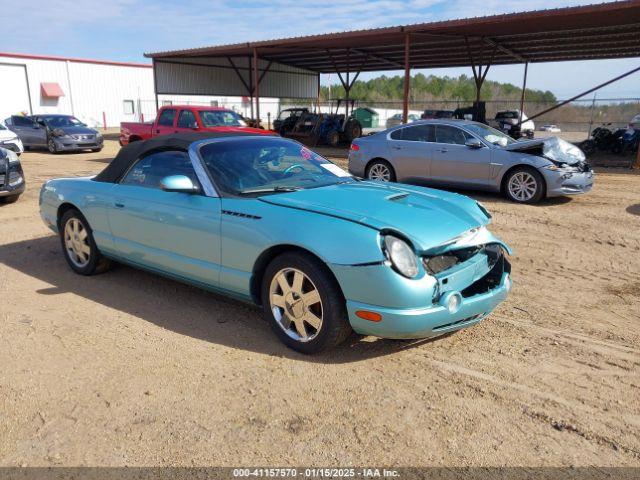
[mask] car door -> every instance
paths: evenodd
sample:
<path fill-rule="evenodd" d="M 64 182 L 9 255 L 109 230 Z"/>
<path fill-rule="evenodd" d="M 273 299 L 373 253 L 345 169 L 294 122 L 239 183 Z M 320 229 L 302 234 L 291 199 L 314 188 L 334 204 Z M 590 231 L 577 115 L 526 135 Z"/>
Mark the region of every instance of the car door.
<path fill-rule="evenodd" d="M 192 110 L 182 109 L 178 115 L 175 132 L 190 132 L 197 129 L 197 123 L 195 115 Z"/>
<path fill-rule="evenodd" d="M 160 115 L 156 124 L 155 127 L 154 135 L 164 135 L 174 133 L 176 130 L 175 124 L 176 122 L 176 115 L 177 111 L 173 108 L 166 108 L 160 112 Z"/>
<path fill-rule="evenodd" d="M 391 162 L 395 169 L 398 181 L 407 180 L 424 180 L 430 176 L 430 166 L 432 155 L 432 141 L 434 137 L 434 132 L 433 125 L 427 124 L 421 124 L 419 125 L 409 126 L 397 129 L 391 132 L 388 136 L 388 146 L 391 158 Z"/>
<path fill-rule="evenodd" d="M 490 149 L 484 145 L 478 149 L 466 145 L 467 140 L 474 138 L 471 134 L 456 126 L 439 124 L 435 127 L 435 142 L 433 146 L 433 155 L 431 165 L 431 178 L 434 183 L 446 185 L 456 185 L 464 187 L 486 187 L 489 182 L 491 155 Z"/>
<path fill-rule="evenodd" d="M 37 147 L 46 145 L 46 129 L 29 118 L 22 116 L 12 116 L 10 120 L 10 129 L 16 133 L 26 147 L 31 147 L 35 146 Z"/>
<path fill-rule="evenodd" d="M 166 192 L 160 188 L 161 180 L 170 175 L 186 175 L 197 185 L 201 185 L 188 154 L 182 151 L 161 151 L 151 153 L 140 159 L 132 166 L 119 183 L 113 186 L 113 204 L 108 209 L 108 216 L 116 253 L 127 261 L 197 283 L 210 286 L 217 286 L 219 282 L 220 266 L 220 229 L 221 209 L 220 198 L 206 195 L 200 187 L 200 194 L 190 194 L 178 192 Z"/>

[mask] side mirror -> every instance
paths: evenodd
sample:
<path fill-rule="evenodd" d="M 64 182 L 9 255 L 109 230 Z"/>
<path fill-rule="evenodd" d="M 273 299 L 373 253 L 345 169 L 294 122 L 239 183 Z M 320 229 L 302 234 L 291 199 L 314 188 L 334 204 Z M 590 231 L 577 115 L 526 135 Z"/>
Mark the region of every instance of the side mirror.
<path fill-rule="evenodd" d="M 483 147 L 484 146 L 482 142 L 479 139 L 475 138 L 469 138 L 465 143 L 466 146 L 473 149 L 478 149 Z"/>
<path fill-rule="evenodd" d="M 171 175 L 163 178 L 160 183 L 160 187 L 163 191 L 170 192 L 175 192 L 191 194 L 195 194 L 199 192 L 199 187 L 193 183 L 191 179 L 184 175 Z"/>

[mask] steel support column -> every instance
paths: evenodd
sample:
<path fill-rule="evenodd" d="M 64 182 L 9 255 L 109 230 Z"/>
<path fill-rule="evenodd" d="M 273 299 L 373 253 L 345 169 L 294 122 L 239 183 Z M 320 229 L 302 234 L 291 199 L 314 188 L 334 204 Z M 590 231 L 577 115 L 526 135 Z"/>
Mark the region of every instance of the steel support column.
<path fill-rule="evenodd" d="M 523 121 L 523 113 L 525 98 L 525 94 L 527 81 L 528 67 L 528 62 L 525 62 L 524 67 L 524 73 L 522 89 L 521 95 L 520 106 L 520 112 L 519 125 L 521 125 Z"/>
<path fill-rule="evenodd" d="M 404 75 L 403 108 L 403 124 L 408 122 L 409 107 L 408 103 L 409 99 L 410 85 L 410 35 L 405 33 L 404 60 Z"/>
<path fill-rule="evenodd" d="M 260 126 L 260 109 L 259 80 L 259 72 L 258 55 L 257 48 L 253 48 L 253 68 L 254 88 L 256 103 L 256 125 L 258 129 Z"/>
<path fill-rule="evenodd" d="M 155 59 L 152 59 L 152 70 L 153 74 L 154 90 L 156 113 L 157 114 L 159 107 L 157 83 L 156 68 L 156 64 Z"/>

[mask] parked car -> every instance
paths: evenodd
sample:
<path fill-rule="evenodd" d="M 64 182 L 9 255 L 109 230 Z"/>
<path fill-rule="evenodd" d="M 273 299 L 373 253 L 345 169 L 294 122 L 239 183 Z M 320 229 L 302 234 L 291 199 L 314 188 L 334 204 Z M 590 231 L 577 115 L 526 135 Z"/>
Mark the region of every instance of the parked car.
<path fill-rule="evenodd" d="M 391 338 L 420 338 L 443 334 L 476 324 L 504 300 L 511 286 L 510 266 L 504 254 L 509 248 L 486 228 L 491 218 L 483 206 L 468 197 L 419 187 L 360 181 L 296 141 L 275 136 L 191 133 L 165 136 L 125 146 L 107 168 L 95 177 L 54 179 L 46 182 L 41 189 L 41 215 L 47 226 L 60 235 L 63 253 L 71 269 L 85 276 L 106 271 L 113 259 L 260 305 L 277 336 L 288 346 L 307 354 L 339 344 L 352 332 Z"/>
<path fill-rule="evenodd" d="M 449 119 L 454 118 L 454 110 L 424 110 L 420 118 L 423 119 Z"/>
<path fill-rule="evenodd" d="M 233 111 L 222 107 L 169 105 L 161 107 L 158 111 L 155 121 L 150 123 L 128 122 L 121 122 L 119 145 L 126 145 L 133 142 L 149 139 L 156 136 L 186 132 L 247 132 L 272 135 L 272 131 L 250 127 L 249 128 L 240 115 Z"/>
<path fill-rule="evenodd" d="M 534 137 L 535 125 L 533 121 L 529 120 L 526 114 L 522 113 L 522 123 L 519 127 L 520 117 L 520 110 L 509 110 L 507 111 L 501 111 L 496 114 L 495 119 L 489 122 L 490 126 L 491 126 L 514 138 L 518 138 L 523 137 L 532 138 Z"/>
<path fill-rule="evenodd" d="M 19 136 L 25 148 L 46 148 L 52 153 L 58 153 L 68 151 L 75 151 L 90 150 L 98 153 L 103 147 L 103 138 L 100 132 L 89 127 L 73 116 L 58 114 L 44 114 L 46 115 L 20 116 L 13 116 L 5 120 L 5 125 Z"/>
<path fill-rule="evenodd" d="M 386 128 L 391 128 L 391 127 L 403 124 L 403 114 L 395 114 L 387 119 L 386 124 Z M 411 123 L 420 120 L 418 116 L 414 114 L 409 114 L 407 123 Z"/>
<path fill-rule="evenodd" d="M 23 145 L 20 139 L 16 133 L 10 130 L 0 121 L 0 147 L 15 152 L 19 156 L 24 150 Z"/>
<path fill-rule="evenodd" d="M 632 118 L 629 124 L 629 128 L 637 130 L 640 130 L 640 113 Z"/>
<path fill-rule="evenodd" d="M 276 118 L 273 122 L 273 130 L 277 132 L 282 136 L 286 136 L 287 133 L 292 130 L 300 117 L 304 114 L 310 113 L 308 108 L 304 107 L 297 108 L 289 108 L 281 110 Z"/>
<path fill-rule="evenodd" d="M 425 120 L 409 126 L 405 125 L 353 141 L 349 155 L 349 171 L 354 175 L 387 182 L 419 182 L 441 187 L 467 188 L 502 192 L 513 201 L 523 203 L 534 203 L 545 197 L 586 193 L 591 190 L 593 183 L 593 172 L 580 149 L 565 141 L 555 137 L 517 142 L 505 134 L 484 124 L 463 120 Z"/>
<path fill-rule="evenodd" d="M 25 181 L 22 167 L 16 152 L 4 148 L 0 148 L 0 203 L 12 203 L 18 200 L 19 196 L 25 191 Z"/>
<path fill-rule="evenodd" d="M 550 132 L 551 133 L 559 133 L 562 131 L 561 130 L 557 125 L 553 124 L 546 124 L 541 127 L 540 126 L 540 131 Z"/>

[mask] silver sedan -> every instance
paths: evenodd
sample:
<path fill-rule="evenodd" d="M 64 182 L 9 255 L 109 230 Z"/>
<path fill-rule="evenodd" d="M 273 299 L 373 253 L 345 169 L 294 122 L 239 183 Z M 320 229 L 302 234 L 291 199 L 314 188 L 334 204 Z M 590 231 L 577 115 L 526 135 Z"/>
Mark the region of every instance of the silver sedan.
<path fill-rule="evenodd" d="M 514 201 L 522 203 L 534 203 L 546 197 L 586 193 L 592 189 L 594 175 L 583 154 L 577 147 L 561 139 L 554 137 L 542 139 L 517 141 L 499 131 L 480 123 L 461 120 L 425 120 L 406 125 L 401 125 L 373 135 L 353 140 L 349 155 L 349 171 L 354 175 L 374 180 L 426 184 L 434 186 L 484 190 L 501 192 Z"/>

